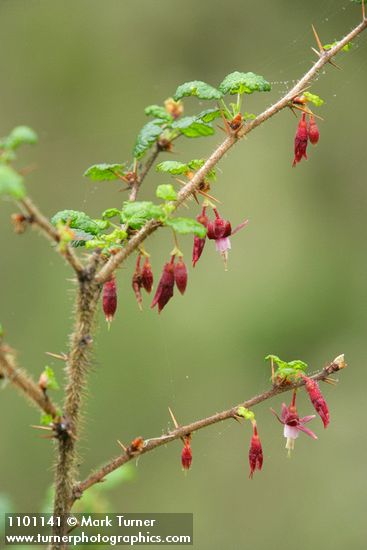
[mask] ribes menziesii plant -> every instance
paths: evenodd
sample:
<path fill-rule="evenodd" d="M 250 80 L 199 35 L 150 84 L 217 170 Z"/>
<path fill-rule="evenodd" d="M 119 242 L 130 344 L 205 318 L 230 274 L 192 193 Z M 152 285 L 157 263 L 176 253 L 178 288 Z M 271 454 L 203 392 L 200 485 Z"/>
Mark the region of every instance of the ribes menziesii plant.
<path fill-rule="evenodd" d="M 317 415 L 299 416 L 296 404 L 297 391 L 304 386 L 310 398 L 310 410 L 314 409 L 326 429 L 330 421 L 329 410 L 318 383 L 330 381 L 330 375 L 345 367 L 344 357 L 340 355 L 314 376 L 306 375 L 307 365 L 299 360 L 287 362 L 274 355 L 267 356 L 271 368 L 270 389 L 229 409 L 186 425 L 179 425 L 170 409 L 175 429 L 163 435 L 145 440 L 139 436 L 126 446 L 121 444 L 121 453 L 83 481 L 78 480 L 77 453 L 82 395 L 87 383 L 96 311 L 101 303 L 108 324 L 121 322 L 113 319 L 123 298 L 119 296 L 119 277 L 127 277 L 127 269 L 123 274 L 117 270 L 131 254 L 135 256 L 135 271 L 129 275 L 139 309 L 151 294 L 150 305 L 160 313 L 167 307 L 174 307 L 175 291 L 184 294 L 188 284 L 195 284 L 194 267 L 204 261 L 212 239 L 226 269 L 232 236 L 246 225 L 247 219 L 233 222 L 225 204 L 219 205 L 215 197 L 216 165 L 237 142 L 271 117 L 285 110 L 296 115 L 293 167 L 308 157 L 308 142 L 315 146 L 319 141 L 318 114 L 314 111 L 321 107 L 324 101 L 309 88 L 322 68 L 333 65 L 336 54 L 349 49 L 351 43 L 367 26 L 363 2 L 362 21 L 340 41 L 323 45 L 315 31 L 317 60 L 290 91 L 258 115 L 251 114 L 251 95 L 255 93 L 271 94 L 271 85 L 264 77 L 252 72 L 235 71 L 224 77 L 220 84 L 213 86 L 201 81 L 188 82 L 179 86 L 174 94 L 162 104 L 146 106 L 145 114 L 152 119 L 138 133 L 130 161 L 94 165 L 85 170 L 85 177 L 95 181 L 108 181 L 127 190 L 130 196 L 121 205 L 116 192 L 116 204 L 106 209 L 97 220 L 78 210 L 64 210 L 53 214 L 50 219 L 41 213 L 28 195 L 22 173 L 13 166 L 19 147 L 37 142 L 36 132 L 25 126 L 17 127 L 0 142 L 0 194 L 13 199 L 18 211 L 11 216 L 15 232 L 22 235 L 30 226 L 37 229 L 53 243 L 55 249 L 68 263 L 75 274 L 77 283 L 74 320 L 68 353 L 55 356 L 66 363 L 66 376 L 63 405 L 56 405 L 50 395 L 61 386 L 50 367 L 44 369 L 37 383 L 17 365 L 14 351 L 6 343 L 1 329 L 0 373 L 42 410 L 41 426 L 56 443 L 54 514 L 67 514 L 88 489 L 134 458 L 175 440 L 182 439 L 181 467 L 188 471 L 194 461 L 202 459 L 193 452 L 194 434 L 204 427 L 227 419 L 248 420 L 253 427 L 248 457 L 250 478 L 263 467 L 264 458 L 260 432 L 252 407 L 282 392 L 293 391 L 289 407 L 284 403 L 280 414 L 272 411 L 283 425 L 287 451 L 292 451 L 301 431 L 315 439 L 317 435 L 305 425 Z M 166 152 L 174 153 L 176 141 L 211 136 L 218 124 L 225 133 L 224 140 L 207 159 L 189 159 L 185 162 L 157 159 Z M 172 248 L 162 252 L 162 273 L 152 273 L 148 238 L 153 232 L 164 229 L 172 234 Z M 156 201 L 138 200 L 145 179 L 151 170 L 159 172 L 165 181 L 156 188 Z M 185 116 L 185 98 L 193 96 L 208 103 L 208 107 L 194 116 Z M 192 258 L 185 259 L 179 245 L 182 238 L 192 238 Z M 177 209 L 192 197 L 190 216 L 177 216 Z M 56 535 L 66 534 L 67 524 L 53 527 Z M 238 251 L 244 233 L 236 236 Z M 51 548 L 66 548 L 65 544 L 54 543 Z M 291 165 L 291 155 L 283 161 Z"/>

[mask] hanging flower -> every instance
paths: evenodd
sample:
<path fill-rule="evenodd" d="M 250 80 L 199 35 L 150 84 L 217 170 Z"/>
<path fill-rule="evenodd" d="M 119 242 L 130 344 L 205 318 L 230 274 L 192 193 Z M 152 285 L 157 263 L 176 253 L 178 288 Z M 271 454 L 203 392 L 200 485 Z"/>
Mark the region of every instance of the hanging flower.
<path fill-rule="evenodd" d="M 317 144 L 319 140 L 319 130 L 317 125 L 313 116 L 311 115 L 309 120 L 308 129 L 308 137 L 310 141 L 313 145 Z"/>
<path fill-rule="evenodd" d="M 191 466 L 192 462 L 191 438 L 191 435 L 189 435 L 184 437 L 184 446 L 182 450 L 181 456 L 181 460 L 182 466 L 184 470 L 189 470 Z"/>
<path fill-rule="evenodd" d="M 175 281 L 174 274 L 174 264 L 175 256 L 173 255 L 170 262 L 165 264 L 163 270 L 151 307 L 154 308 L 158 303 L 158 312 L 160 313 L 168 302 L 172 297 L 174 293 L 174 285 Z"/>
<path fill-rule="evenodd" d="M 187 270 L 186 266 L 182 258 L 183 257 L 179 257 L 177 263 L 175 264 L 174 271 L 174 276 L 176 285 L 181 294 L 184 294 L 186 289 L 188 277 Z"/>
<path fill-rule="evenodd" d="M 149 293 L 150 293 L 152 289 L 153 283 L 153 274 L 150 262 L 148 257 L 146 257 L 142 268 L 141 275 L 141 279 L 142 285 L 148 294 Z"/>
<path fill-rule="evenodd" d="M 315 418 L 315 415 L 311 415 L 301 418 L 299 418 L 295 402 L 296 402 L 296 390 L 294 390 L 293 397 L 290 405 L 288 408 L 283 402 L 281 414 L 280 418 L 272 408 L 271 411 L 284 426 L 284 436 L 287 440 L 286 447 L 289 456 L 294 447 L 295 441 L 298 438 L 300 430 L 314 439 L 318 437 L 310 430 L 303 425 Z"/>
<path fill-rule="evenodd" d="M 253 434 L 251 440 L 249 451 L 249 458 L 250 472 L 249 476 L 252 480 L 254 473 L 256 469 L 260 471 L 262 469 L 263 461 L 263 454 L 261 442 L 258 434 L 256 422 L 253 420 Z"/>
<path fill-rule="evenodd" d="M 110 324 L 114 317 L 117 307 L 117 294 L 116 281 L 113 275 L 110 280 L 106 281 L 103 286 L 103 290 L 102 303 L 103 309 L 107 323 Z"/>
<path fill-rule="evenodd" d="M 306 115 L 304 112 L 300 121 L 298 125 L 294 143 L 294 154 L 293 167 L 302 160 L 303 156 L 307 161 L 307 153 L 306 153 L 308 142 L 308 138 L 309 138 L 306 120 Z"/>
<path fill-rule="evenodd" d="M 192 264 L 194 268 L 200 258 L 204 248 L 206 240 L 206 237 L 202 238 L 195 236 L 194 238 L 194 242 L 192 256 Z M 204 206 L 201 213 L 196 218 L 198 222 L 207 227 L 209 221 L 206 212 L 206 207 Z"/>
<path fill-rule="evenodd" d="M 304 375 L 302 377 L 305 382 L 305 388 L 316 411 L 320 417 L 323 423 L 325 428 L 329 425 L 330 419 L 329 410 L 325 399 L 323 395 L 320 390 L 318 383 L 314 380 Z"/>
<path fill-rule="evenodd" d="M 246 220 L 238 226 L 232 231 L 231 223 L 227 220 L 223 219 L 218 212 L 217 208 L 213 208 L 215 216 L 214 220 L 208 222 L 207 227 L 207 237 L 210 239 L 215 241 L 216 250 L 222 255 L 225 264 L 225 268 L 227 268 L 228 250 L 232 249 L 231 248 L 231 244 L 229 236 L 233 235 L 245 226 L 249 222 Z"/>

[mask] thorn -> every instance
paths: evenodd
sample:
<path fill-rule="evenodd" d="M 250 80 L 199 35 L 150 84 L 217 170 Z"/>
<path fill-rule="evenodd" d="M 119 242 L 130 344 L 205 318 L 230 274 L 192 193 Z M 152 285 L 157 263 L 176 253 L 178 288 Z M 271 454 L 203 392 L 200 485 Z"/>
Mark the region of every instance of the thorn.
<path fill-rule="evenodd" d="M 319 53 L 322 55 L 325 51 L 320 39 L 316 30 L 313 24 L 312 23 L 312 28 L 317 45 L 319 49 Z"/>
<path fill-rule="evenodd" d="M 68 355 L 64 353 L 58 354 L 51 352 L 45 352 L 45 354 L 59 360 L 66 361 L 68 360 Z"/>
<path fill-rule="evenodd" d="M 43 430 L 49 431 L 53 431 L 53 428 L 52 427 L 36 425 L 30 425 L 31 428 Z"/>
<path fill-rule="evenodd" d="M 336 62 L 331 59 L 329 61 L 329 62 L 332 66 L 339 70 L 342 70 L 342 68 L 335 63 Z"/>
<path fill-rule="evenodd" d="M 174 425 L 177 430 L 179 427 L 179 425 L 170 407 L 168 407 L 169 412 Z"/>
<path fill-rule="evenodd" d="M 319 57 L 321 56 L 320 52 L 315 48 L 313 47 L 311 47 L 311 50 Z"/>
<path fill-rule="evenodd" d="M 300 110 L 302 112 L 312 116 L 322 121 L 324 121 L 324 119 L 318 115 L 312 112 L 310 109 L 293 104 L 292 107 L 293 108 Z"/>
<path fill-rule="evenodd" d="M 222 131 L 227 134 L 226 130 L 222 127 L 218 125 L 217 124 L 217 128 L 221 130 Z"/>
<path fill-rule="evenodd" d="M 217 204 L 221 204 L 221 201 L 220 201 L 211 195 L 203 191 L 200 191 L 199 189 L 199 193 L 203 196 L 207 198 L 208 198 L 214 202 L 219 203 Z"/>
<path fill-rule="evenodd" d="M 125 446 L 121 441 L 117 440 L 118 445 L 123 449 L 125 453 L 127 452 L 127 448 Z"/>
<path fill-rule="evenodd" d="M 329 385 L 336 386 L 338 383 L 338 379 L 334 379 L 327 377 L 323 380 L 326 383 L 331 384 Z"/>
<path fill-rule="evenodd" d="M 223 111 L 221 111 L 221 116 L 225 126 L 225 129 L 221 128 L 228 136 L 232 136 L 233 134 L 233 132 L 227 120 L 224 115 Z"/>
<path fill-rule="evenodd" d="M 293 106 L 290 106 L 290 109 L 295 117 L 297 118 L 297 116 L 294 110 Z"/>

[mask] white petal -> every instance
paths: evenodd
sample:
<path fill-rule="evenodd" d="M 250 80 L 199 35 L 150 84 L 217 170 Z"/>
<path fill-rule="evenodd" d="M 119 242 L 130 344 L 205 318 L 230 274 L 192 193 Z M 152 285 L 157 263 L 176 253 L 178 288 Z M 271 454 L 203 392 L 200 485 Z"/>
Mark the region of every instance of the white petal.
<path fill-rule="evenodd" d="M 288 439 L 297 439 L 299 435 L 299 431 L 297 428 L 297 427 L 292 426 L 288 426 L 286 423 L 284 426 L 284 437 Z"/>

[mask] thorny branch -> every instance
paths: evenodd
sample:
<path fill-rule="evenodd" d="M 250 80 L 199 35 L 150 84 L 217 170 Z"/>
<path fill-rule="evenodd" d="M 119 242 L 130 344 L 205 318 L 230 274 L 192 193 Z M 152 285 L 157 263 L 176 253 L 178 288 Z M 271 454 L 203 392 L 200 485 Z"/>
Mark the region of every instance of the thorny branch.
<path fill-rule="evenodd" d="M 177 428 L 159 437 L 146 439 L 140 451 L 132 453 L 127 451 L 115 458 L 93 473 L 83 481 L 74 486 L 73 493 L 73 502 L 77 499 L 81 498 L 83 492 L 95 484 L 103 481 L 107 475 L 131 460 L 139 456 L 199 430 L 228 419 L 235 419 L 237 415 L 237 411 L 240 406 L 246 407 L 247 409 L 252 408 L 258 404 L 274 397 L 279 394 L 292 390 L 305 384 L 304 380 L 300 380 L 291 384 L 283 385 L 279 386 L 275 385 L 269 390 L 264 392 L 228 409 L 205 418 Z M 344 356 L 339 356 L 318 373 L 311 377 L 314 381 L 324 381 L 332 374 L 339 371 L 345 367 Z"/>
<path fill-rule="evenodd" d="M 319 58 L 310 69 L 287 94 L 277 102 L 255 118 L 254 120 L 246 123 L 238 132 L 234 132 L 230 135 L 217 147 L 204 164 L 181 190 L 178 195 L 178 198 L 174 205 L 176 209 L 189 197 L 194 193 L 207 175 L 218 163 L 239 139 L 243 137 L 289 105 L 294 98 L 301 93 L 313 80 L 324 66 L 332 60 L 342 49 L 346 45 L 367 28 L 367 19 L 364 18 L 362 22 L 358 25 L 332 48 L 326 51 L 318 52 Z M 148 221 L 136 234 L 130 241 L 126 247 L 110 258 L 108 262 L 104 265 L 96 276 L 96 280 L 100 283 L 104 283 L 112 274 L 116 269 L 147 237 L 158 228 L 160 224 L 153 221 Z"/>
<path fill-rule="evenodd" d="M 31 401 L 35 404 L 43 411 L 54 418 L 58 417 L 58 412 L 57 408 L 46 393 L 40 388 L 24 370 L 19 368 L 16 363 L 14 350 L 4 344 L 0 344 L 0 374 L 16 387 Z"/>

